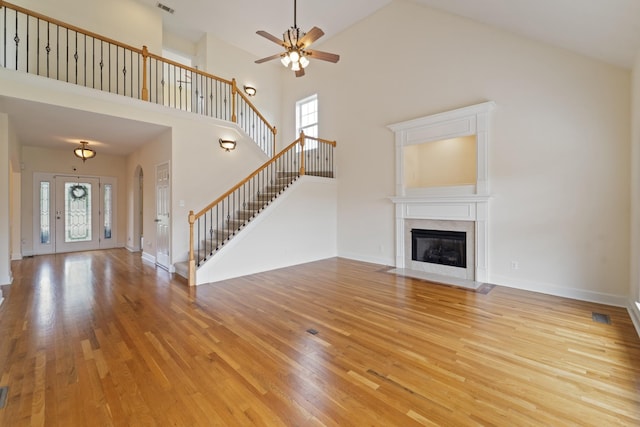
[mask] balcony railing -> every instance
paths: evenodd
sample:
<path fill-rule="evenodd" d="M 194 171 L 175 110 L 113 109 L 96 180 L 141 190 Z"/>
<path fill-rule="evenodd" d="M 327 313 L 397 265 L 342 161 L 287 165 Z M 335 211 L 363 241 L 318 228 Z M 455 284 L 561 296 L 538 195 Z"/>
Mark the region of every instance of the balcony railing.
<path fill-rule="evenodd" d="M 0 0 L 0 66 L 7 68 L 133 98 L 236 123 L 255 141 L 270 158 L 275 154 L 275 144 L 276 130 L 237 87 L 235 79 L 228 80 L 164 58 L 149 52 L 146 47 L 136 48 L 29 10 Z"/>
<path fill-rule="evenodd" d="M 197 213 L 191 211 L 189 215 L 190 239 L 188 267 L 188 281 L 191 286 L 195 285 L 195 270 L 220 249 L 250 221 L 298 178 L 303 175 L 319 176 L 333 178 L 335 173 L 334 152 L 337 142 L 305 136 L 302 132 L 298 139 L 224 194 Z"/>

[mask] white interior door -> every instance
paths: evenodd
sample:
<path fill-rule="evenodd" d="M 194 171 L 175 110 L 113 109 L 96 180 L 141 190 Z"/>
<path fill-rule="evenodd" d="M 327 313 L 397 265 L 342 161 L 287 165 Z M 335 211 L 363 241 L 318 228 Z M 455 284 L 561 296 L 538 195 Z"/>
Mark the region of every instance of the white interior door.
<path fill-rule="evenodd" d="M 164 268 L 169 269 L 170 265 L 170 223 L 169 219 L 170 213 L 170 177 L 169 164 L 165 163 L 156 166 L 156 216 L 155 220 L 156 224 L 156 264 Z"/>
<path fill-rule="evenodd" d="M 68 252 L 100 249 L 100 182 L 98 178 L 78 177 L 69 177 L 55 176 L 55 252 Z"/>

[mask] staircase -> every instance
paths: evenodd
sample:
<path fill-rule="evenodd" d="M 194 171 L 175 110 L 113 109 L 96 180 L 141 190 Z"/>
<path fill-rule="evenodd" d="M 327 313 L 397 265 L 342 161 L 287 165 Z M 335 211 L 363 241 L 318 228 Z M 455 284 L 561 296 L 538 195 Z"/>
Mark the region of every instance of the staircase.
<path fill-rule="evenodd" d="M 200 265 L 210 258 L 235 236 L 251 221 L 293 183 L 299 178 L 299 173 L 287 172 L 278 171 L 273 181 L 265 186 L 254 196 L 241 207 L 233 212 L 225 219 L 222 227 L 214 229 L 210 232 L 208 236 L 196 244 L 195 255 L 196 259 L 201 260 Z M 175 263 L 175 272 L 186 279 L 189 279 L 189 261 Z"/>
<path fill-rule="evenodd" d="M 191 211 L 189 216 L 190 230 L 190 240 L 189 257 L 186 262 L 175 263 L 176 272 L 189 280 L 190 285 L 195 285 L 196 270 L 212 257 L 235 236 L 267 206 L 271 203 L 301 176 L 305 175 L 333 178 L 334 174 L 333 154 L 336 142 L 305 136 L 302 131 L 299 138 L 227 192 L 196 214 Z M 305 140 L 315 141 L 309 150 L 305 150 Z"/>

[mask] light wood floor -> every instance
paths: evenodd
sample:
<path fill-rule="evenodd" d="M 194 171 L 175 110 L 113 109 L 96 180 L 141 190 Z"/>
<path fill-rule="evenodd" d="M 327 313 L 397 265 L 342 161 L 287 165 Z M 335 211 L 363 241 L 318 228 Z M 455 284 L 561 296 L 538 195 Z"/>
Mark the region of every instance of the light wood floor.
<path fill-rule="evenodd" d="M 625 310 L 500 287 L 472 291 L 394 276 L 381 266 L 340 259 L 332 259 L 191 289 L 181 280 L 140 261 L 140 256 L 123 250 L 31 257 L 13 264 L 14 285 L 4 288 L 7 297 L 0 310 L 0 386 L 9 386 L 6 408 L 0 410 L 0 426 L 46 425 L 69 426 L 133 425 L 184 426 L 317 426 L 497 425 L 501 426 L 640 425 L 640 342 Z M 594 323 L 591 318 L 593 311 L 611 315 L 612 325 Z"/>

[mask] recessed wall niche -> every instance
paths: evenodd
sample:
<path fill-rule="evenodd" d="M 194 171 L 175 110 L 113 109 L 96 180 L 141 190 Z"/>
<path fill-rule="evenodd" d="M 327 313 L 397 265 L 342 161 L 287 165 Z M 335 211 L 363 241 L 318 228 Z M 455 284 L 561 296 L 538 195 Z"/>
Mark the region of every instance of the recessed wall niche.
<path fill-rule="evenodd" d="M 415 189 L 435 187 L 460 186 L 475 185 L 477 173 L 477 159 L 476 139 L 474 135 L 403 146 L 404 168 L 404 184 L 407 189 Z"/>
<path fill-rule="evenodd" d="M 488 142 L 489 112 L 496 106 L 493 101 L 483 103 L 407 121 L 387 126 L 395 133 L 396 159 L 396 196 L 403 197 L 445 195 L 489 195 L 488 178 Z M 457 157 L 453 165 L 446 162 L 447 157 Z M 450 169 L 447 174 L 441 173 L 445 168 Z M 461 156 L 457 156 L 461 151 L 465 151 Z M 457 141 L 450 144 L 451 139 Z M 423 156 L 423 149 L 427 154 Z M 437 174 L 437 176 L 423 174 Z M 445 155 L 446 150 L 451 151 Z"/>

